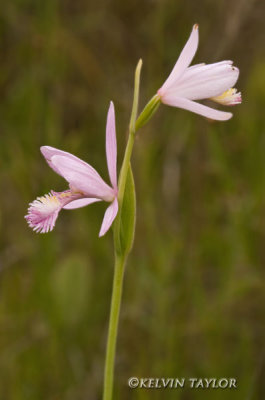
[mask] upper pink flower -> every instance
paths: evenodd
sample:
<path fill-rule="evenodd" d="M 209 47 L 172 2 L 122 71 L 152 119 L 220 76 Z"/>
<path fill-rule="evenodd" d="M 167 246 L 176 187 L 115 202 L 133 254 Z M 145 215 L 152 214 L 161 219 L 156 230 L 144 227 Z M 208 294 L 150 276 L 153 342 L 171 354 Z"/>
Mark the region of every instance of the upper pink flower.
<path fill-rule="evenodd" d="M 94 168 L 85 162 L 71 154 L 48 146 L 41 147 L 41 151 L 50 167 L 69 182 L 69 190 L 62 192 L 56 192 L 52 191 L 47 195 L 38 198 L 29 205 L 28 213 L 25 217 L 30 227 L 36 232 L 45 233 L 53 229 L 60 210 L 63 209 L 72 209 L 82 207 L 100 201 L 112 202 L 106 210 L 100 231 L 99 236 L 103 236 L 108 231 L 118 212 L 118 208 L 117 165 L 117 151 L 114 104 L 111 102 L 108 112 L 106 128 L 106 151 L 107 163 L 111 186 L 107 185 Z"/>
<path fill-rule="evenodd" d="M 232 105 L 241 103 L 241 93 L 238 93 L 233 87 L 237 80 L 239 75 L 239 70 L 232 65 L 232 61 L 223 61 L 211 64 L 199 64 L 189 67 L 197 50 L 199 38 L 197 23 L 193 28 L 192 32 L 173 69 L 169 76 L 163 85 L 158 91 L 158 95 L 163 103 L 172 106 L 182 108 L 215 120 L 227 120 L 232 117 L 232 113 L 219 111 L 196 102 L 194 100 L 210 99 L 221 104 L 228 105 Z"/>

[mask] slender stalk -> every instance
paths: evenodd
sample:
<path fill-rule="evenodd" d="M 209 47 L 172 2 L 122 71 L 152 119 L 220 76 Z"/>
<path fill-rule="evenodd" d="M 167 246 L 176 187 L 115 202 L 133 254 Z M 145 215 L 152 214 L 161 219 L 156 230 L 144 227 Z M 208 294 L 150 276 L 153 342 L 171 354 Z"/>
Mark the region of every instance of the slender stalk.
<path fill-rule="evenodd" d="M 123 284 L 123 279 L 126 260 L 124 256 L 116 255 L 115 263 L 115 267 L 112 292 L 111 307 L 108 336 L 107 347 L 106 359 L 105 364 L 104 387 L 103 400 L 112 400 L 113 383 L 114 371 L 114 366 L 116 347 L 118 324 L 119 318 Z"/>
<path fill-rule="evenodd" d="M 119 190 L 118 197 L 121 203 L 123 199 L 124 195 L 125 188 L 127 176 L 130 164 L 130 161 L 132 153 L 135 137 L 134 133 L 133 132 L 129 134 L 129 136 L 128 140 L 124 157 L 124 160 L 121 169 L 119 183 Z"/>
<path fill-rule="evenodd" d="M 139 93 L 140 75 L 142 60 L 140 60 L 136 68 L 135 75 L 134 96 L 132 110 L 129 127 L 129 136 L 121 169 L 119 180 L 119 190 L 118 195 L 119 211 L 115 221 L 114 228 L 115 263 L 110 316 L 105 365 L 104 378 L 104 385 L 103 400 L 112 400 L 115 357 L 117 337 L 122 292 L 124 271 L 127 255 L 125 250 L 121 248 L 120 240 L 121 228 L 121 213 L 125 189 L 127 177 L 130 166 L 130 161 L 134 142 L 135 130 L 135 123 L 137 115 Z"/>
<path fill-rule="evenodd" d="M 119 210 L 118 214 L 114 223 L 114 241 L 116 250 L 118 253 L 122 253 L 120 241 L 121 217 L 121 212 L 123 201 L 124 194 L 128 172 L 130 167 L 130 161 L 132 153 L 135 138 L 136 126 L 135 127 L 138 107 L 139 95 L 140 76 L 142 64 L 142 60 L 140 59 L 137 65 L 135 73 L 134 95 L 131 116 L 129 126 L 129 136 L 121 169 L 119 177 L 119 190 L 118 194 Z"/>
<path fill-rule="evenodd" d="M 124 158 L 119 178 L 119 200 L 122 201 L 124 193 L 127 176 L 128 171 L 130 164 L 130 160 L 132 152 L 134 141 L 135 134 L 136 130 L 135 125 L 137 116 L 138 104 L 139 95 L 140 75 L 142 64 L 142 60 L 140 59 L 137 65 L 135 74 L 134 96 L 129 128 L 129 136 L 127 144 Z"/>

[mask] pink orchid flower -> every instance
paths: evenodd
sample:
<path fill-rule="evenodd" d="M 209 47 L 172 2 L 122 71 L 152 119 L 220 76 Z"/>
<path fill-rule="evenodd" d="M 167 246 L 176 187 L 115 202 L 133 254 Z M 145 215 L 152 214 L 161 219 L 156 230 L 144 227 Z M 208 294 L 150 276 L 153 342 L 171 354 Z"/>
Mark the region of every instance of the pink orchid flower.
<path fill-rule="evenodd" d="M 81 207 L 100 201 L 105 201 L 111 203 L 107 209 L 104 216 L 100 231 L 99 236 L 103 236 L 108 230 L 112 224 L 118 212 L 118 208 L 117 165 L 117 151 L 114 104 L 111 102 L 108 112 L 106 128 L 106 153 L 107 163 L 111 186 L 107 185 L 94 168 L 85 162 L 71 154 L 48 146 L 41 147 L 41 151 L 49 166 L 69 183 L 69 190 L 62 192 L 56 192 L 52 191 L 44 196 L 39 197 L 30 204 L 28 209 L 28 213 L 25 217 L 30 227 L 36 232 L 45 233 L 50 231 L 54 228 L 56 220 L 61 209 L 73 209 Z"/>
<path fill-rule="evenodd" d="M 232 117 L 232 113 L 219 111 L 196 102 L 195 100 L 210 99 L 218 103 L 225 105 L 233 105 L 241 103 L 241 94 L 233 87 L 237 80 L 239 75 L 239 70 L 232 65 L 232 61 L 223 61 L 211 64 L 198 64 L 193 66 L 189 66 L 193 59 L 197 50 L 199 38 L 197 23 L 193 28 L 192 32 L 173 69 L 166 81 L 157 93 L 163 103 L 172 106 L 182 108 L 212 119 L 219 120 L 227 120 Z"/>

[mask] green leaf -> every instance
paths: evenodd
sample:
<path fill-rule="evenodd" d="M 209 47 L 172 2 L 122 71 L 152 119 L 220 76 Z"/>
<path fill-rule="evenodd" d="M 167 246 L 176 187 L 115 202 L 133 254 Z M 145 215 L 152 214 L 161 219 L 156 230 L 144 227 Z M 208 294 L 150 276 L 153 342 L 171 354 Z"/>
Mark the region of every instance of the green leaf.
<path fill-rule="evenodd" d="M 137 114 L 139 98 L 139 97 L 140 77 L 142 65 L 142 60 L 140 59 L 137 65 L 135 73 L 134 95 L 131 117 L 129 127 L 131 133 L 135 132 L 135 125 Z"/>
<path fill-rule="evenodd" d="M 120 235 L 120 240 L 122 253 L 127 255 L 130 251 L 132 247 L 134 239 L 135 226 L 136 214 L 136 201 L 134 180 L 132 170 L 130 164 L 127 176 L 124 195 L 121 212 Z"/>

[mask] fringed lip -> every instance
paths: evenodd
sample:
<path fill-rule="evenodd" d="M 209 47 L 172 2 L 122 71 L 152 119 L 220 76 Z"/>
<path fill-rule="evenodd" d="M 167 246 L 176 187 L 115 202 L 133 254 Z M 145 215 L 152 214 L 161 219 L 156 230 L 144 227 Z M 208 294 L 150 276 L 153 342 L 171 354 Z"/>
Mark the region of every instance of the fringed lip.
<path fill-rule="evenodd" d="M 39 197 L 30 204 L 28 209 L 28 213 L 25 217 L 29 225 L 32 229 L 38 233 L 46 233 L 50 231 L 54 228 L 56 220 L 61 209 L 69 203 L 80 198 L 80 194 L 76 194 L 68 190 L 67 191 L 58 193 L 53 191 L 43 196 Z"/>

